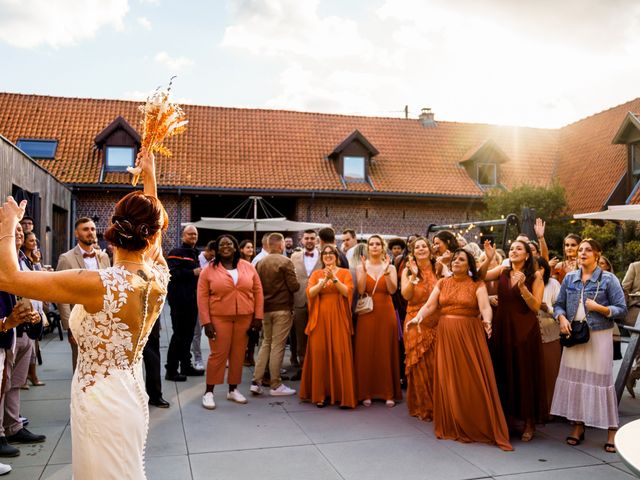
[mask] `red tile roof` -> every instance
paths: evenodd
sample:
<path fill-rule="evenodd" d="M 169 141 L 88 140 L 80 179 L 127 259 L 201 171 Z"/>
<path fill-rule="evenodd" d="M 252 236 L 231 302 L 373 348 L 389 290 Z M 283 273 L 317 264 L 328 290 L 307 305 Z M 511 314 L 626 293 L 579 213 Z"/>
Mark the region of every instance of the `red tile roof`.
<path fill-rule="evenodd" d="M 568 204 L 572 213 L 585 213 L 604 209 L 607 199 L 627 169 L 628 154 L 626 145 L 614 145 L 612 141 L 629 111 L 640 111 L 640 98 L 638 98 L 583 119 L 560 129 L 558 160 L 555 177 L 565 187 Z"/>
<path fill-rule="evenodd" d="M 374 190 L 368 183 L 343 183 L 328 155 L 356 129 L 380 152 L 373 159 L 370 174 L 375 192 L 441 196 L 482 197 L 483 191 L 459 163 L 487 142 L 493 142 L 510 159 L 501 164 L 500 181 L 508 188 L 525 183 L 545 186 L 555 176 L 566 187 L 570 211 L 599 210 L 623 172 L 626 164 L 626 145 L 612 145 L 611 141 L 627 111 L 640 109 L 640 98 L 559 129 L 522 128 L 438 121 L 436 127 L 423 127 L 417 119 L 353 116 L 274 110 L 228 108 L 183 105 L 190 123 L 185 134 L 172 138 L 168 144 L 174 156 L 158 160 L 160 186 L 217 189 L 244 189 L 274 191 L 356 192 L 371 195 Z M 95 149 L 94 138 L 120 114 L 136 129 L 139 125 L 138 102 L 0 93 L 0 133 L 15 143 L 20 138 L 48 138 L 60 140 L 55 160 L 41 160 L 41 164 L 64 182 L 71 184 L 98 184 L 104 154 Z M 106 184 L 125 184 L 129 182 L 128 174 L 108 173 L 102 181 Z"/>

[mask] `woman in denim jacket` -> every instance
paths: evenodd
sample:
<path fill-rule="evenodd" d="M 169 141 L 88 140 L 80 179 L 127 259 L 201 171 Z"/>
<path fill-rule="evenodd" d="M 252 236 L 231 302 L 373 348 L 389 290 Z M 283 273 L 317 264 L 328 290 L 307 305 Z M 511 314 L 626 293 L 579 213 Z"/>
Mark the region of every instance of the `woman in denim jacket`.
<path fill-rule="evenodd" d="M 567 444 L 576 446 L 584 439 L 585 425 L 608 430 L 608 439 L 604 447 L 606 452 L 615 453 L 614 438 L 618 425 L 618 411 L 616 394 L 614 389 L 612 351 L 613 318 L 626 315 L 626 306 L 623 291 L 617 278 L 609 272 L 604 271 L 597 265 L 602 250 L 597 240 L 585 239 L 579 244 L 578 255 L 580 269 L 568 273 L 563 281 L 559 295 L 554 306 L 554 317 L 559 320 L 561 334 L 570 335 L 572 320 L 586 319 L 590 332 L 589 342 L 564 349 L 551 408 L 551 414 L 565 417 L 574 423 L 573 430 L 566 440 Z"/>

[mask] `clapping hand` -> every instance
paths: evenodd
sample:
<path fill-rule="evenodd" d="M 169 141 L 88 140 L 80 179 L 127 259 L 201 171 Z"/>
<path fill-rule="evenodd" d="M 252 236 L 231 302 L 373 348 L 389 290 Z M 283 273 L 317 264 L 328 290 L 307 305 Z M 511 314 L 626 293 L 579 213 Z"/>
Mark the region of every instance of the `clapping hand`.
<path fill-rule="evenodd" d="M 408 265 L 409 270 L 414 277 L 418 275 L 419 271 L 417 264 L 414 257 L 410 256 L 409 258 Z"/>
<path fill-rule="evenodd" d="M 514 271 L 512 275 L 512 277 L 516 282 L 519 288 L 523 287 L 525 283 L 526 277 L 524 273 L 520 271 Z"/>
<path fill-rule="evenodd" d="M 366 264 L 367 258 L 363 255 L 359 258 L 361 258 L 361 264 L 360 264 L 362 268 L 364 273 L 366 274 L 367 272 Z"/>
<path fill-rule="evenodd" d="M 32 309 L 31 304 L 22 303 L 18 303 L 13 309 L 11 313 L 7 318 L 4 325 L 4 331 L 14 328 L 23 323 L 38 323 L 41 319 L 40 314 Z"/>

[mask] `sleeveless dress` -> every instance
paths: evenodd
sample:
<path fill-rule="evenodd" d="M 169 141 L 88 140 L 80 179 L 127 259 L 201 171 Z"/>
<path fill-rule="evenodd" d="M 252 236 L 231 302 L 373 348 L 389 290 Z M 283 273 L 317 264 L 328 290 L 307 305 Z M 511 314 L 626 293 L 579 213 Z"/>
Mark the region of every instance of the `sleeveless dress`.
<path fill-rule="evenodd" d="M 474 282 L 470 277 L 464 278 L 449 277 L 439 282 L 440 293 L 439 297 L 440 315 L 437 330 L 438 339 L 435 347 L 436 365 L 434 377 L 434 431 L 437 438 L 456 440 L 462 442 L 480 442 L 496 444 L 501 449 L 507 451 L 514 450 L 509 441 L 508 429 L 501 405 L 489 352 L 477 302 L 476 291 L 483 282 Z"/>
<path fill-rule="evenodd" d="M 407 405 L 410 415 L 425 420 L 433 420 L 433 379 L 435 367 L 435 351 L 437 315 L 422 322 L 420 333 L 416 325 L 410 325 L 404 336 L 405 358 L 405 371 L 407 379 Z M 418 284 L 414 285 L 412 298 L 407 302 L 405 324 L 413 319 L 428 299 L 437 281 L 433 271 L 430 267 L 421 271 L 422 279 Z"/>
<path fill-rule="evenodd" d="M 533 420 L 537 423 L 545 423 L 549 414 L 549 409 L 545 379 L 545 368 L 541 335 L 537 314 L 530 309 L 522 297 L 517 285 L 512 286 L 509 271 L 504 269 L 499 278 L 497 315 L 493 327 L 494 339 L 493 362 L 497 383 L 504 412 L 508 419 Z M 526 282 L 527 288 L 531 291 L 533 278 Z"/>
<path fill-rule="evenodd" d="M 309 320 L 305 332 L 308 336 L 306 352 L 304 359 L 300 388 L 300 400 L 309 400 L 315 403 L 324 403 L 328 397 L 330 404 L 338 404 L 343 407 L 356 408 L 355 382 L 353 366 L 352 341 L 351 298 L 353 291 L 352 275 L 349 270 L 339 268 L 335 276 L 348 288 L 349 294 L 347 298 L 341 295 L 333 283 L 329 281 L 316 297 L 308 299 Z M 324 277 L 324 270 L 317 270 L 310 276 L 307 292 Z"/>
<path fill-rule="evenodd" d="M 399 346 L 398 327 L 391 295 L 387 291 L 385 277 L 382 275 L 373 294 L 373 312 L 359 315 L 356 328 L 355 349 L 355 370 L 357 394 L 357 400 L 374 399 L 401 401 L 402 397 L 400 383 Z M 371 295 L 375 285 L 375 280 L 367 273 L 366 282 L 366 293 Z"/>
<path fill-rule="evenodd" d="M 163 307 L 170 273 L 165 267 L 157 264 L 152 267 L 154 278 L 148 280 L 119 266 L 98 271 L 105 289 L 103 309 L 95 314 L 87 313 L 82 305 L 75 305 L 70 317 L 70 327 L 78 346 L 78 361 L 71 387 L 71 426 L 73 475 L 77 480 L 90 479 L 145 479 L 144 452 L 149 422 L 148 401 L 142 374 L 142 353 L 150 332 Z M 137 320 L 127 324 L 122 318 Z"/>

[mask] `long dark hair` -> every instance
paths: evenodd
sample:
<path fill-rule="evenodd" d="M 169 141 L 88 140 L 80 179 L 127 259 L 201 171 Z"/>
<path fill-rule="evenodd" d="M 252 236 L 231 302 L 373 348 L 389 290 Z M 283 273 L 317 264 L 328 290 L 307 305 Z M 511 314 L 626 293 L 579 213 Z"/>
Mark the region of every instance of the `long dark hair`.
<path fill-rule="evenodd" d="M 453 252 L 460 248 L 457 240 L 455 236 L 451 231 L 444 230 L 437 232 L 434 236 L 434 238 L 437 238 L 447 245 L 447 249 Z"/>
<path fill-rule="evenodd" d="M 475 259 L 471 254 L 462 248 L 457 248 L 453 253 L 451 260 L 452 262 L 458 255 L 463 254 L 466 256 L 468 263 L 470 276 L 474 282 L 478 281 L 478 273 L 476 264 Z"/>
<path fill-rule="evenodd" d="M 551 269 L 549 264 L 545 258 L 541 256 L 536 259 L 538 266 L 538 268 L 542 268 L 543 270 L 543 279 L 544 285 L 547 285 L 551 276 Z"/>
<path fill-rule="evenodd" d="M 524 263 L 523 272 L 525 274 L 526 280 L 532 279 L 536 272 L 537 268 L 537 262 L 533 255 L 530 247 L 528 243 L 524 241 L 518 240 L 514 240 L 511 245 L 517 242 L 523 245 L 528 256 Z M 509 268 L 512 269 L 511 261 L 509 261 Z"/>
<path fill-rule="evenodd" d="M 213 261 L 213 265 L 217 267 L 221 261 L 219 254 L 219 242 L 224 238 L 230 239 L 233 244 L 235 250 L 233 255 L 232 264 L 233 269 L 237 268 L 240 258 L 240 250 L 239 245 L 237 239 L 233 235 L 227 234 L 222 234 L 216 238 L 215 243 L 215 247 L 216 255 Z"/>

